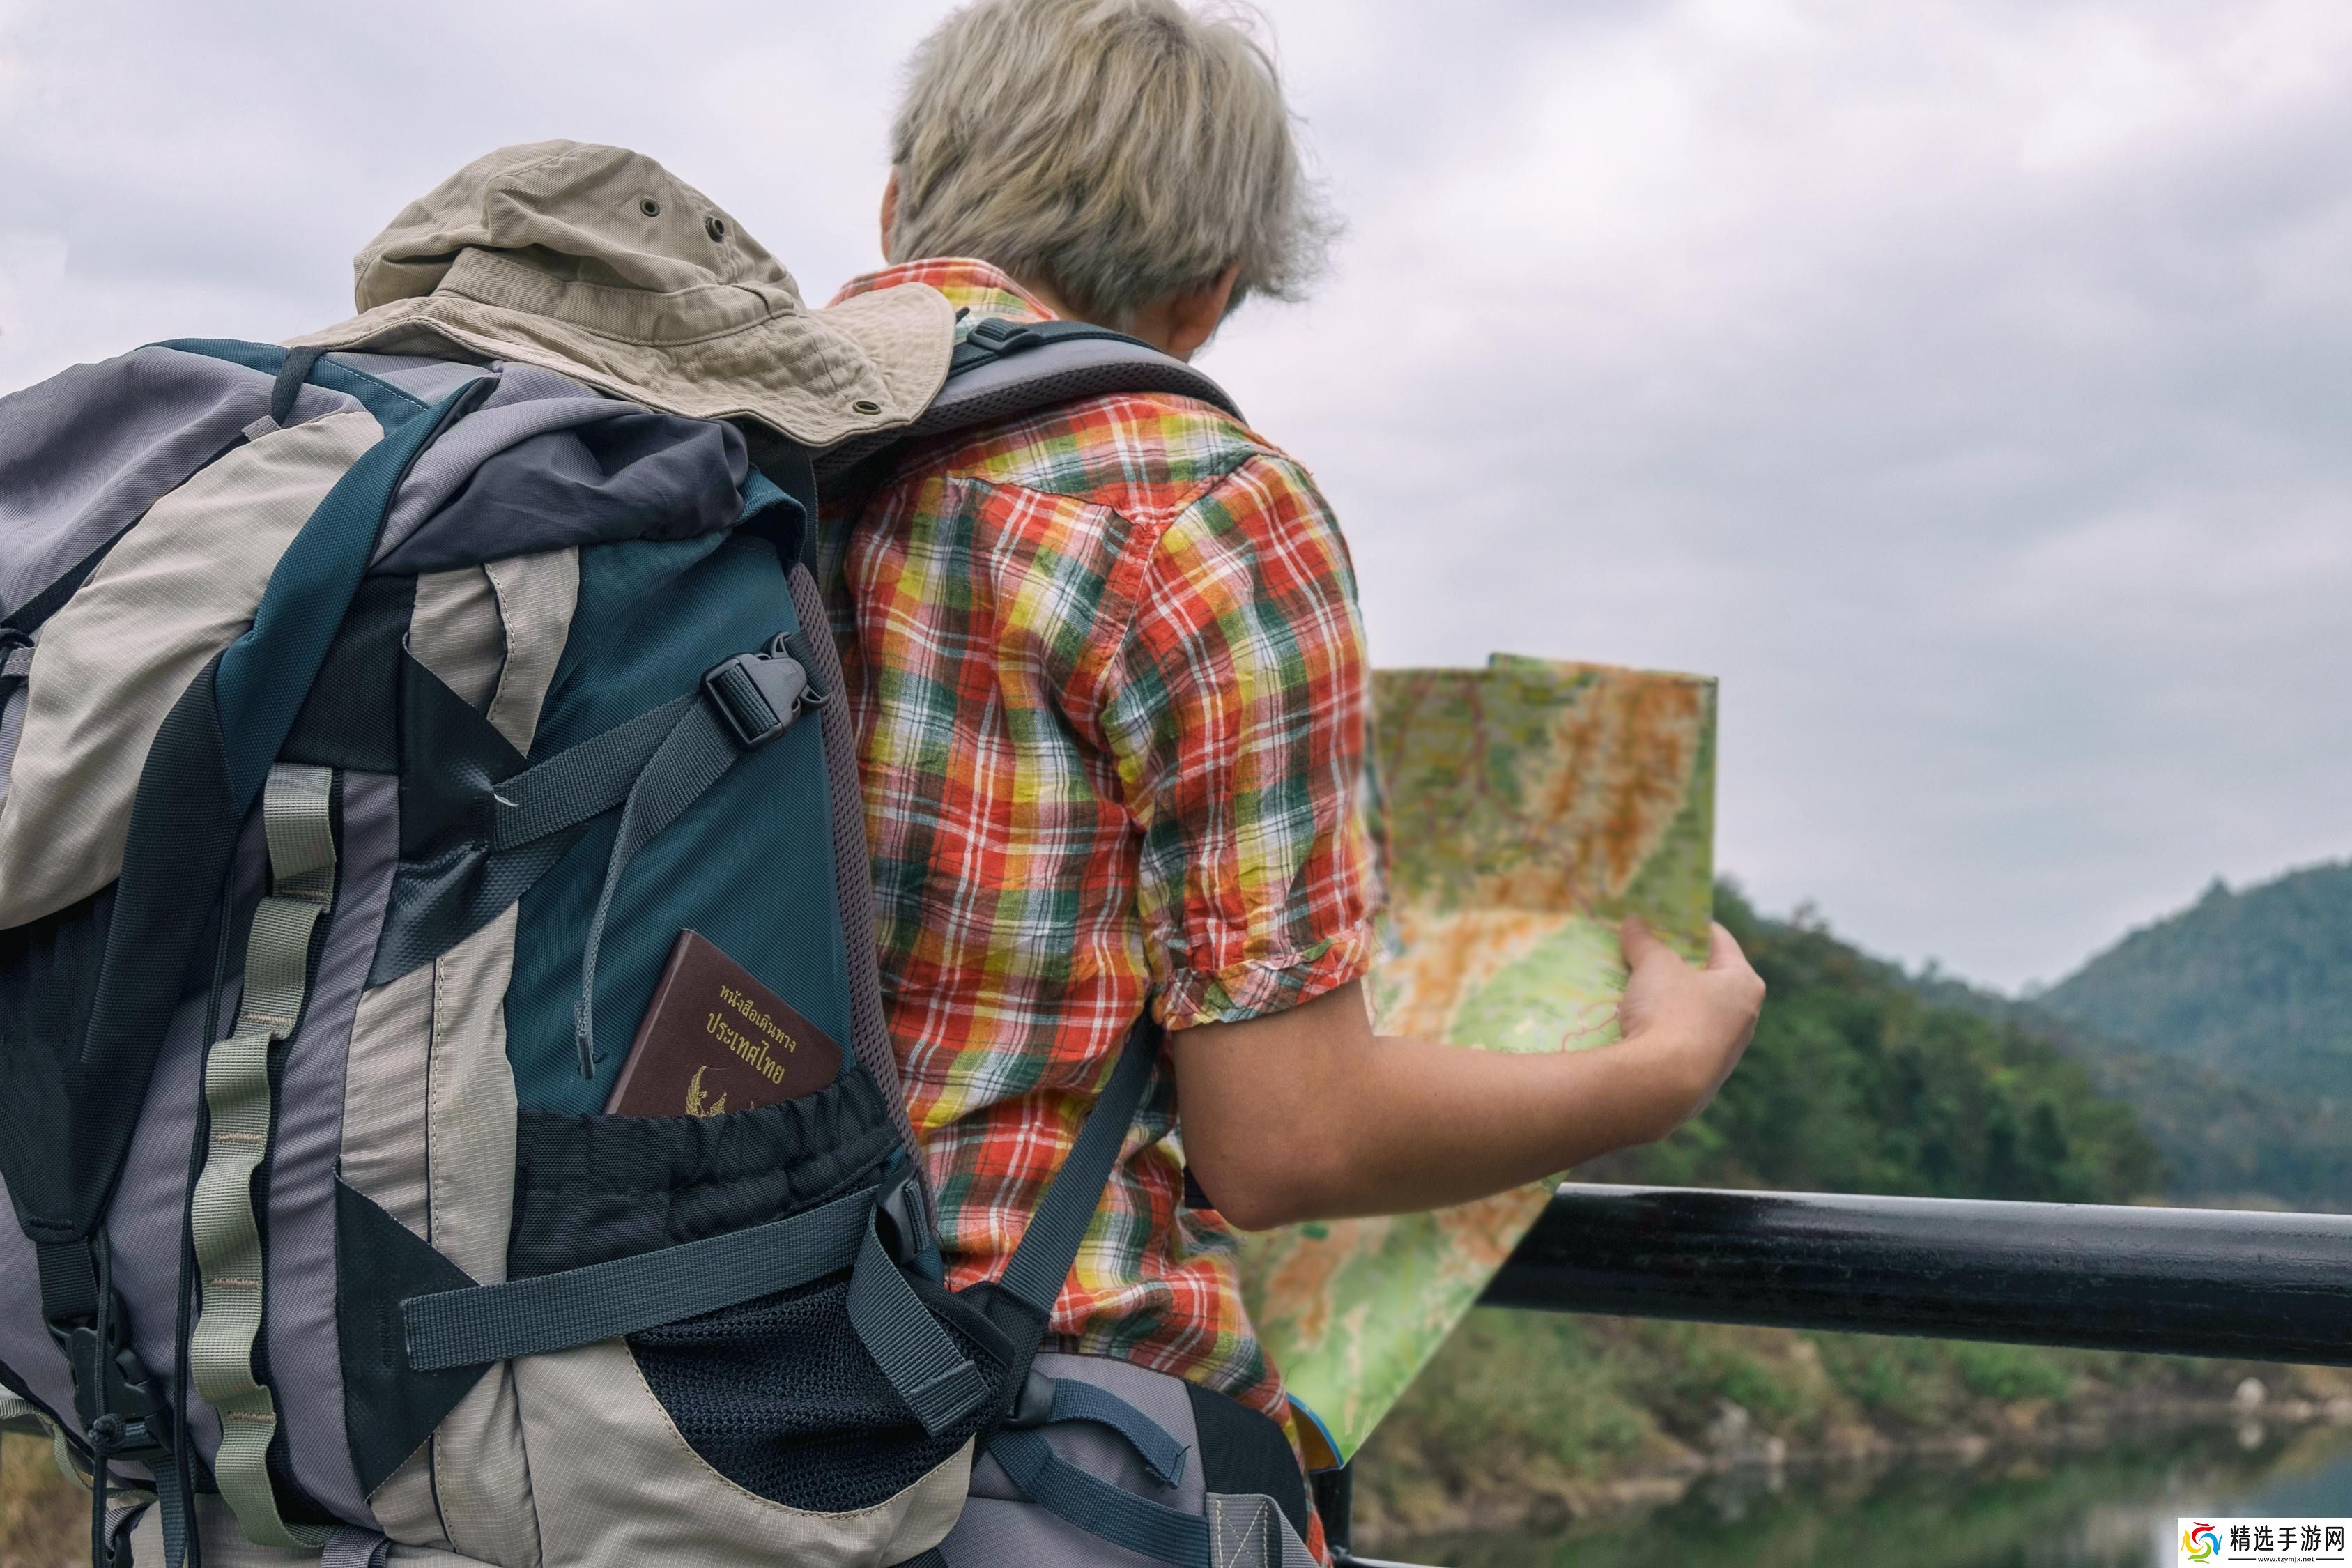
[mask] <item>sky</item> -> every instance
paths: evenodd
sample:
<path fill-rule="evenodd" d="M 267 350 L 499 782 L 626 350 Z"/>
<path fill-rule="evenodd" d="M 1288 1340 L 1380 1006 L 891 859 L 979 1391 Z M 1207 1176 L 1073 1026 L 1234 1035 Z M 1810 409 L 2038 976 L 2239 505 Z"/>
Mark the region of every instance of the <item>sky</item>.
<path fill-rule="evenodd" d="M 1319 179 L 1349 230 L 1309 303 L 1245 306 L 1200 362 L 1318 477 L 1352 541 L 1376 663 L 1476 663 L 1491 649 L 1715 673 L 1722 679 L 1718 860 L 1768 911 L 1804 904 L 1872 950 L 2008 988 L 2050 979 L 2222 876 L 2235 886 L 2352 851 L 2352 8 L 2336 0 L 1276 0 L 1265 10 Z M 709 193 L 782 259 L 815 300 L 872 264 L 887 124 L 906 55 L 946 7 L 936 0 L 737 4 L 404 0 L 399 6 L 0 0 L 0 392 L 161 336 L 287 337 L 349 315 L 350 257 L 406 201 L 494 145 L 558 136 L 635 145 Z"/>

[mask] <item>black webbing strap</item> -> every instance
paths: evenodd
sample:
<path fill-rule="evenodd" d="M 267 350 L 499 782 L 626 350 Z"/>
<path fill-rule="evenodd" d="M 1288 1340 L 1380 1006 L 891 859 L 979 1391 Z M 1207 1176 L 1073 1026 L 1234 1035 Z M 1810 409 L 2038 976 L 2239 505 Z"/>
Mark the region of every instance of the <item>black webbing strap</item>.
<path fill-rule="evenodd" d="M 269 410 L 270 420 L 281 427 L 290 424 L 299 395 L 325 351 L 317 347 L 300 347 L 289 351 L 273 381 Z"/>
<path fill-rule="evenodd" d="M 118 1568 L 121 1541 L 146 1503 L 118 1505 L 112 1466 L 128 1461 L 150 1467 L 160 1500 L 168 1568 L 180 1568 L 185 1536 L 182 1500 L 171 1483 L 177 1462 L 169 1401 L 130 1343 L 129 1327 L 110 1278 L 107 1234 L 101 1229 L 86 1241 L 35 1243 L 43 1314 L 71 1373 L 81 1443 L 90 1460 L 91 1559 L 95 1568 Z"/>
<path fill-rule="evenodd" d="M 99 1300 L 99 1282 L 91 1240 L 35 1243 L 44 1318 L 52 1325 L 61 1327 L 96 1322 Z"/>
<path fill-rule="evenodd" d="M 1025 1411 L 987 1436 L 986 1447 L 1018 1489 L 1035 1504 L 1089 1532 L 1172 1568 L 1212 1568 L 1212 1534 L 1207 1518 L 1164 1506 L 1097 1477 L 1062 1458 L 1034 1426 L 1067 1419 L 1095 1422 L 1119 1433 L 1163 1481 L 1181 1474 L 1184 1449 L 1151 1419 L 1118 1398 L 1074 1383 L 1047 1380 L 1053 1391 L 1046 1411 Z M 1147 1014 L 1130 1032 L 1109 1079 L 1031 1222 L 998 1285 L 1016 1300 L 1048 1318 L 1104 1193 L 1141 1103 L 1157 1055 L 1161 1033 Z"/>
<path fill-rule="evenodd" d="M 1153 1501 L 1093 1475 L 1060 1457 L 1042 1435 L 1033 1430 L 1000 1430 L 991 1437 L 988 1451 L 1020 1491 L 1039 1506 L 1108 1542 L 1173 1568 L 1213 1568 L 1209 1520 Z"/>
<path fill-rule="evenodd" d="M 442 1371 L 557 1352 L 661 1326 L 798 1286 L 851 1267 L 868 1231 L 874 1193 L 863 1189 L 802 1214 L 752 1227 L 557 1273 L 411 1298 L 401 1304 L 408 1364 L 416 1373 Z"/>
<path fill-rule="evenodd" d="M 846 1312 L 862 1342 L 901 1398 L 931 1436 L 940 1436 L 965 1421 L 991 1394 L 990 1382 L 917 1295 L 877 1228 L 869 1226 L 851 1282 Z M 1061 1171 L 1057 1173 L 998 1286 L 1043 1318 L 1049 1316 L 1139 1108 L 1156 1051 L 1157 1031 L 1141 1025 L 1129 1037 L 1118 1064 Z M 1038 1425 L 1055 1420 L 1092 1420 L 1125 1436 L 1157 1475 L 1181 1475 L 1185 1451 L 1174 1439 L 1124 1401 L 1076 1385 L 1058 1385 L 1032 1374 L 1032 1382 L 1051 1392 L 1029 1403 L 1044 1407 L 1028 1412 Z M 901 1227 L 920 1212 L 919 1197 L 893 1218 Z M 929 1245 L 925 1238 L 902 1236 L 902 1251 L 919 1252 Z"/>
<path fill-rule="evenodd" d="M 1050 1403 L 1038 1425 L 1050 1426 L 1078 1421 L 1105 1427 L 1124 1440 L 1160 1484 L 1171 1488 L 1181 1484 L 1190 1450 L 1157 1422 L 1129 1402 L 1097 1385 L 1074 1379 L 1045 1379 L 1052 1388 Z M 1030 1426 L 1031 1422 L 1016 1420 L 1015 1427 Z M 1044 1375 L 1033 1371 L 1033 1378 Z"/>
<path fill-rule="evenodd" d="M 159 1525 L 165 1558 L 164 1568 L 181 1568 L 188 1557 L 188 1544 L 193 1535 L 190 1510 L 192 1499 L 176 1484 L 165 1484 L 165 1477 L 156 1476 L 156 1488 Z"/>
<path fill-rule="evenodd" d="M 593 1042 L 594 984 L 602 937 L 620 883 L 635 856 L 731 769 L 740 754 L 739 746 L 715 714 L 698 701 L 681 711 L 629 790 L 583 947 L 581 994 L 574 1006 L 575 1042 L 581 1078 L 593 1079 L 600 1060 Z"/>
<path fill-rule="evenodd" d="M 847 1317 L 865 1348 L 895 1390 L 931 1436 L 938 1436 L 962 1423 L 991 1394 L 990 1383 L 915 1293 L 871 1222 L 855 1267 L 846 1303 Z"/>
<path fill-rule="evenodd" d="M 1010 1295 L 1048 1316 L 1076 1261 L 1079 1247 L 1099 1205 L 1142 1100 L 1158 1051 L 1160 1030 L 1147 1016 L 1131 1029 L 1116 1068 L 1086 1121 L 1064 1165 L 1052 1181 L 999 1283 Z"/>
<path fill-rule="evenodd" d="M 488 844 L 493 852 L 511 849 L 570 829 L 623 804 L 650 759 L 698 696 L 688 695 L 673 700 L 562 752 L 498 783 L 493 795 L 495 813 Z"/>
<path fill-rule="evenodd" d="M 863 1189 L 782 1221 L 583 1268 L 514 1281 L 419 1296 L 400 1304 L 409 1367 L 428 1373 L 558 1352 L 715 1311 L 851 1269 L 846 1313 L 870 1356 L 927 1430 L 936 1436 L 964 1421 L 992 1394 L 989 1381 L 917 1297 L 876 1228 L 876 1194 Z"/>
<path fill-rule="evenodd" d="M 593 1041 L 594 982 L 602 938 L 621 880 L 636 854 L 719 782 L 742 754 L 777 737 L 798 717 L 809 685 L 803 667 L 782 649 L 780 637 L 766 652 L 739 656 L 706 673 L 699 696 L 667 705 L 632 723 L 649 721 L 663 713 L 675 715 L 665 728 L 648 722 L 648 731 L 660 731 L 641 767 L 627 784 L 623 812 L 583 950 L 582 991 L 573 1011 L 578 1068 L 583 1079 L 593 1079 L 598 1062 Z M 607 791 L 626 778 L 603 758 L 595 781 Z M 542 804 L 539 816 L 555 809 Z"/>

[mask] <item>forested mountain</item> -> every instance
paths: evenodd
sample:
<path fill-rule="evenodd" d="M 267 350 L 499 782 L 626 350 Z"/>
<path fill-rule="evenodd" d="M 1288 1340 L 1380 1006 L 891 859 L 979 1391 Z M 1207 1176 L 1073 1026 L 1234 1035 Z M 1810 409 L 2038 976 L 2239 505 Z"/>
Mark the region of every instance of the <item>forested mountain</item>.
<path fill-rule="evenodd" d="M 1587 1167 L 1586 1177 L 1688 1184 L 2089 1202 L 2116 1201 L 2155 1194 L 2162 1184 L 2159 1152 L 2126 1106 L 2101 1097 L 2085 1068 L 2060 1048 L 2055 1029 L 2015 1010 L 1953 1005 L 1924 996 L 1901 969 L 1844 944 L 1816 921 L 1766 921 L 1727 884 L 1717 889 L 1717 914 L 1740 941 L 1769 986 L 1769 1000 L 1747 1058 L 1705 1116 L 1664 1143 Z"/>
<path fill-rule="evenodd" d="M 2255 1084 L 2325 1099 L 2352 1099 L 2352 863 L 2313 867 L 2235 893 L 2217 880 L 2191 908 L 2132 933 L 2038 999 L 2038 1005 L 2062 1018 L 2149 1048 L 2209 1066 Z"/>
<path fill-rule="evenodd" d="M 2316 866 L 2236 893 L 2217 881 L 2192 907 L 2132 933 L 2027 1005 L 2066 1025 L 2070 1047 L 2108 1091 L 2130 1101 L 2166 1150 L 2168 1191 L 2188 1200 L 2223 1201 L 2267 1198 L 2301 1206 L 2352 1206 L 2352 863 Z"/>

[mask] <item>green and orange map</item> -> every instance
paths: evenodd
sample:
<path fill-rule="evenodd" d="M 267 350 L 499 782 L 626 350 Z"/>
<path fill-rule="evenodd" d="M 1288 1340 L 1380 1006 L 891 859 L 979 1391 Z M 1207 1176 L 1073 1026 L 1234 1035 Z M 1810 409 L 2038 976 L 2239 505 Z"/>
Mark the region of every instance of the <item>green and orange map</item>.
<path fill-rule="evenodd" d="M 1376 769 L 1390 867 L 1393 951 L 1370 981 L 1380 1030 L 1509 1052 L 1589 1048 L 1615 1039 L 1614 1008 L 1624 977 L 1615 926 L 1626 913 L 1640 914 L 1689 958 L 1704 955 L 1712 903 L 1716 689 L 1712 678 L 1496 656 L 1485 669 L 1407 669 L 1374 676 Z M 1554 1184 L 1548 1182 L 1436 1214 L 1304 1226 L 1250 1238 L 1244 1268 L 1254 1321 L 1292 1394 L 1318 1417 L 1339 1458 L 1350 1457 L 1437 1350 L 1544 1207 Z"/>

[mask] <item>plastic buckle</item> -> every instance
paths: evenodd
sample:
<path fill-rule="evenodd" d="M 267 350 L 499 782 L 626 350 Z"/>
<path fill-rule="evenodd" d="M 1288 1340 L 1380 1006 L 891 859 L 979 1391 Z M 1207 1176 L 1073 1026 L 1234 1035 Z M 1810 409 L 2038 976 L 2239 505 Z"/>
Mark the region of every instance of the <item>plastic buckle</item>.
<path fill-rule="evenodd" d="M 1001 1425 L 1012 1429 L 1032 1429 L 1050 1423 L 1055 1394 L 1055 1381 L 1033 1366 L 1029 1371 L 1010 1414 Z"/>
<path fill-rule="evenodd" d="M 153 1377 L 117 1329 L 109 1345 L 100 1347 L 96 1327 L 81 1323 L 60 1331 L 53 1327 L 75 1368 L 78 1402 L 87 1410 L 95 1405 L 82 1436 L 93 1455 L 114 1460 L 151 1464 L 172 1456 L 171 1410 Z M 101 1385 L 93 1400 L 81 1389 L 94 1370 Z"/>
<path fill-rule="evenodd" d="M 772 654 L 785 653 L 799 661 L 810 683 L 799 701 L 802 711 L 820 709 L 830 700 L 828 694 L 815 684 L 814 673 L 817 663 L 804 639 L 804 633 L 797 631 L 779 635 L 772 640 L 768 651 Z"/>
<path fill-rule="evenodd" d="M 888 1224 L 881 1232 L 894 1261 L 905 1269 L 937 1285 L 944 1280 L 944 1260 L 929 1224 L 920 1185 L 911 1173 L 900 1179 L 877 1203 L 878 1215 Z"/>
<path fill-rule="evenodd" d="M 780 735 L 799 715 L 811 685 L 804 668 L 789 655 L 773 651 L 740 655 L 722 663 L 703 675 L 701 689 L 740 750 L 753 750 Z"/>
<path fill-rule="evenodd" d="M 1043 341 L 1042 335 L 1031 325 L 1011 321 L 1002 318 L 988 317 L 976 321 L 966 335 L 966 342 L 978 342 L 983 349 L 1000 354 L 1016 353 L 1034 346 Z"/>
<path fill-rule="evenodd" d="M 877 1205 L 892 1226 L 890 1249 L 895 1261 L 906 1266 L 915 1263 L 927 1247 L 928 1240 L 919 1190 L 911 1175 L 899 1181 Z"/>

